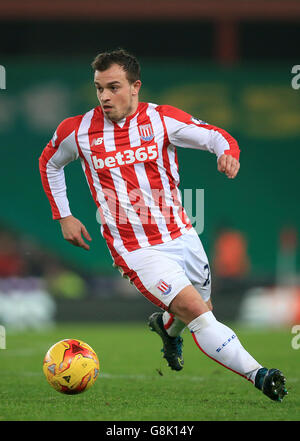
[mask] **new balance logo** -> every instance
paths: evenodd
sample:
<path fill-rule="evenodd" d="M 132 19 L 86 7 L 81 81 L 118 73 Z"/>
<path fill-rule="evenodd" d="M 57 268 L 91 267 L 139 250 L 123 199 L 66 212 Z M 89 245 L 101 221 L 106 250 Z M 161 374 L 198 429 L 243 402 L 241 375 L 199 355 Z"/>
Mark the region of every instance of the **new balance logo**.
<path fill-rule="evenodd" d="M 98 137 L 100 138 L 94 138 L 91 144 L 91 147 L 95 145 L 101 145 L 103 141 L 103 137 Z"/>

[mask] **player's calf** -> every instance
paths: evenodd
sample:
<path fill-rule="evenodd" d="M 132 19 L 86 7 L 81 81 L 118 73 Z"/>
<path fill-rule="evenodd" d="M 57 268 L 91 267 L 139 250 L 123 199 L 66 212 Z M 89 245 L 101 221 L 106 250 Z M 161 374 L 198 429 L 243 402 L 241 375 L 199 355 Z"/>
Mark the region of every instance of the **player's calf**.
<path fill-rule="evenodd" d="M 287 393 L 285 386 L 285 378 L 279 369 L 267 369 L 260 365 L 243 347 L 234 331 L 225 325 L 217 321 L 212 312 L 210 311 L 201 315 L 192 321 L 188 326 L 197 345 L 203 353 L 218 363 L 245 378 L 251 382 L 266 395 L 271 399 L 280 402 Z"/>

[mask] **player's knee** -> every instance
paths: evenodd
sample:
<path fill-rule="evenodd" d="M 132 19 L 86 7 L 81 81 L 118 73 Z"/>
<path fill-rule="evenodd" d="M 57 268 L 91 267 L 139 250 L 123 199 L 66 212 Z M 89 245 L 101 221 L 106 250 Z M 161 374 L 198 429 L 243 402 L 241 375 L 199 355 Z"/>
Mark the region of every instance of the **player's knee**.
<path fill-rule="evenodd" d="M 207 304 L 203 300 L 196 291 L 194 291 L 189 287 L 180 292 L 172 301 L 170 307 L 170 312 L 174 313 L 181 320 L 185 323 L 188 323 L 192 320 L 205 312 L 209 311 Z"/>

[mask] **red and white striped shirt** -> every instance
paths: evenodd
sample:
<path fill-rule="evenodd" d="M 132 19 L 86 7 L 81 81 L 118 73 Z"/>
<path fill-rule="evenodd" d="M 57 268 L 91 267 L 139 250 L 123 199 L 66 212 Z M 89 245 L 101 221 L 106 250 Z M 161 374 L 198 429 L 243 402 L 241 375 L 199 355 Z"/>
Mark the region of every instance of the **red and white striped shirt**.
<path fill-rule="evenodd" d="M 79 158 L 92 195 L 98 209 L 102 232 L 114 260 L 128 252 L 141 248 L 173 240 L 192 227 L 184 209 L 178 187 L 179 177 L 177 155 L 175 146 L 207 150 L 219 156 L 229 154 L 238 159 L 240 151 L 236 140 L 223 130 L 198 120 L 185 112 L 171 106 L 146 103 L 139 103 L 137 110 L 134 114 L 116 123 L 109 120 L 99 106 L 82 115 L 66 119 L 59 126 L 40 157 L 40 170 L 43 187 L 49 199 L 54 219 L 60 219 L 71 214 L 67 197 L 64 168 L 68 163 Z"/>

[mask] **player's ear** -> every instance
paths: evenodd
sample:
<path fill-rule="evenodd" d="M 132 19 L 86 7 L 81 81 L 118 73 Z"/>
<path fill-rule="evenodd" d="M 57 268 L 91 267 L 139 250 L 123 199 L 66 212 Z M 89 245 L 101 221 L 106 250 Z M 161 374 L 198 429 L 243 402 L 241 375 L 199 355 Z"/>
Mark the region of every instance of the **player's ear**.
<path fill-rule="evenodd" d="M 132 94 L 134 95 L 138 95 L 140 89 L 142 84 L 140 80 L 136 80 L 133 84 L 132 82 Z"/>

